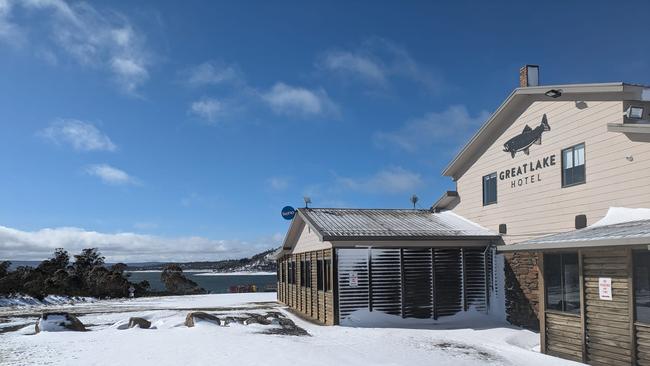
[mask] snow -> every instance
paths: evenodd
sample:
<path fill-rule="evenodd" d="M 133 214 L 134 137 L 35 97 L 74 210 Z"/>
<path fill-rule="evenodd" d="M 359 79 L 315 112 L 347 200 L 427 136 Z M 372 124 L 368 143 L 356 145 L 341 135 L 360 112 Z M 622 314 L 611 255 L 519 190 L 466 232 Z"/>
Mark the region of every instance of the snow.
<path fill-rule="evenodd" d="M 12 296 L 0 296 L 0 308 L 5 307 L 32 306 L 57 305 L 68 304 L 73 304 L 81 302 L 90 302 L 97 301 L 93 298 L 87 297 L 75 297 L 55 295 L 49 295 L 42 300 L 39 300 L 30 296 L 24 295 L 16 295 Z"/>
<path fill-rule="evenodd" d="M 539 334 L 509 326 L 502 322 L 471 314 L 455 324 L 451 318 L 440 324 L 419 325 L 413 324 L 398 324 L 389 328 L 383 327 L 317 326 L 290 314 L 286 308 L 274 302 L 276 294 L 270 293 L 247 293 L 145 298 L 130 300 L 99 301 L 89 304 L 47 306 L 50 311 L 57 311 L 64 307 L 74 312 L 91 331 L 85 332 L 43 332 L 34 335 L 33 330 L 38 314 L 25 313 L 21 317 L 26 325 L 18 331 L 2 332 L 4 321 L 12 322 L 19 317 L 11 317 L 9 309 L 0 309 L 0 363 L 7 366 L 26 365 L 194 365 L 220 364 L 225 365 L 283 365 L 299 363 L 303 365 L 478 365 L 579 365 L 533 351 L 539 344 Z M 296 336 L 267 334 L 263 332 L 278 326 L 232 324 L 224 326 L 202 322 L 191 328 L 183 326 L 186 314 L 195 308 L 219 316 L 248 313 L 264 314 L 268 311 L 280 311 L 308 332 L 310 336 Z M 129 318 L 135 316 L 144 318 L 152 322 L 152 329 L 129 328 L 125 326 Z"/>
<path fill-rule="evenodd" d="M 610 207 L 606 215 L 602 219 L 595 223 L 589 227 L 597 227 L 601 226 L 617 224 L 622 223 L 643 220 L 650 220 L 650 209 L 646 208 L 634 208 L 614 207 Z"/>
<path fill-rule="evenodd" d="M 69 325 L 70 323 L 65 315 L 51 314 L 46 319 L 40 318 L 38 322 L 39 329 L 44 332 L 51 332 L 64 331 L 66 330 L 65 325 Z"/>
<path fill-rule="evenodd" d="M 193 275 L 196 276 L 256 276 L 260 275 L 269 276 L 274 276 L 277 274 L 274 272 L 244 272 L 241 271 L 237 272 L 212 272 L 200 273 Z"/>
<path fill-rule="evenodd" d="M 366 309 L 354 311 L 345 318 L 341 320 L 341 325 L 348 326 L 382 328 L 398 327 L 421 328 L 430 328 L 435 325 L 437 329 L 460 328 L 471 328 L 476 326 L 487 327 L 491 326 L 498 327 L 503 325 L 503 322 L 487 314 L 470 309 L 466 312 L 461 312 L 452 316 L 441 317 L 437 319 L 426 319 L 406 318 L 377 311 L 370 311 Z"/>

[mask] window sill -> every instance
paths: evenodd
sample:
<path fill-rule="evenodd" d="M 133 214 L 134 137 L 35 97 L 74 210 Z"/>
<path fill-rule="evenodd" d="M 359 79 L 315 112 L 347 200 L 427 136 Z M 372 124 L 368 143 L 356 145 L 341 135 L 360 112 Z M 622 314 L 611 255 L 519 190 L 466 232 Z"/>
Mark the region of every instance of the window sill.
<path fill-rule="evenodd" d="M 578 314 L 566 312 L 555 310 L 545 310 L 545 313 L 562 316 L 572 317 L 576 318 L 580 318 L 581 316 L 578 312 Z"/>
<path fill-rule="evenodd" d="M 577 186 L 581 185 L 586 184 L 586 180 L 581 182 L 566 185 L 562 185 L 561 189 L 562 188 L 568 188 Z"/>

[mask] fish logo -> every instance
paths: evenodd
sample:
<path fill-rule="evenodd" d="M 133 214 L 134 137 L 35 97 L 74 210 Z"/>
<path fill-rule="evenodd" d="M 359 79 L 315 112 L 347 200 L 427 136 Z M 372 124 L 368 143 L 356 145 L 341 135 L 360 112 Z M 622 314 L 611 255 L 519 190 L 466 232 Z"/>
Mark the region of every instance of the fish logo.
<path fill-rule="evenodd" d="M 541 145 L 542 141 L 542 134 L 547 131 L 551 130 L 550 126 L 548 123 L 546 114 L 544 114 L 540 125 L 533 129 L 530 126 L 526 125 L 521 134 L 518 135 L 505 142 L 503 151 L 511 154 L 512 158 L 514 158 L 517 152 L 522 151 L 527 155 L 529 155 L 529 149 L 534 144 Z"/>

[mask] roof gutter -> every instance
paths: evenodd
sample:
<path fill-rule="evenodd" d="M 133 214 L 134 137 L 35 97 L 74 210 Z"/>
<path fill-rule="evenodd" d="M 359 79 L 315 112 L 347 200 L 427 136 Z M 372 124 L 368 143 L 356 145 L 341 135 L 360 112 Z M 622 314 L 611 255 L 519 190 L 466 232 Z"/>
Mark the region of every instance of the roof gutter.
<path fill-rule="evenodd" d="M 545 251 L 553 251 L 574 249 L 595 248 L 611 247 L 632 246 L 644 246 L 648 247 L 650 244 L 650 238 L 646 237 L 637 237 L 633 238 L 623 238 L 611 239 L 589 240 L 565 241 L 554 242 L 525 243 L 498 246 L 497 251 L 501 253 L 518 252 Z"/>

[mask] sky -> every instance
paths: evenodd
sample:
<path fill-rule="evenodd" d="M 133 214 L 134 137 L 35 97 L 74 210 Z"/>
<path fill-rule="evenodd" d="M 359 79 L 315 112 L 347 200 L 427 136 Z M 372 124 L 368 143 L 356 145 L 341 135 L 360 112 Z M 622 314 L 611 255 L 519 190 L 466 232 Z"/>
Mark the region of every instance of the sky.
<path fill-rule="evenodd" d="M 279 213 L 284 205 L 303 207 L 303 196 L 310 196 L 313 207 L 408 208 L 411 195 L 419 196 L 418 208 L 427 208 L 455 184 L 440 173 L 466 141 L 518 84 L 518 68 L 525 64 L 539 64 L 541 84 L 605 82 L 620 81 L 650 85 L 650 23 L 637 16 L 650 13 L 650 3 L 644 1 L 492 2 L 258 1 L 128 1 L 0 0 L 0 259 L 42 260 L 60 246 L 74 253 L 86 247 L 98 247 L 109 261 L 178 261 L 238 258 L 280 245 L 289 224 Z"/>

